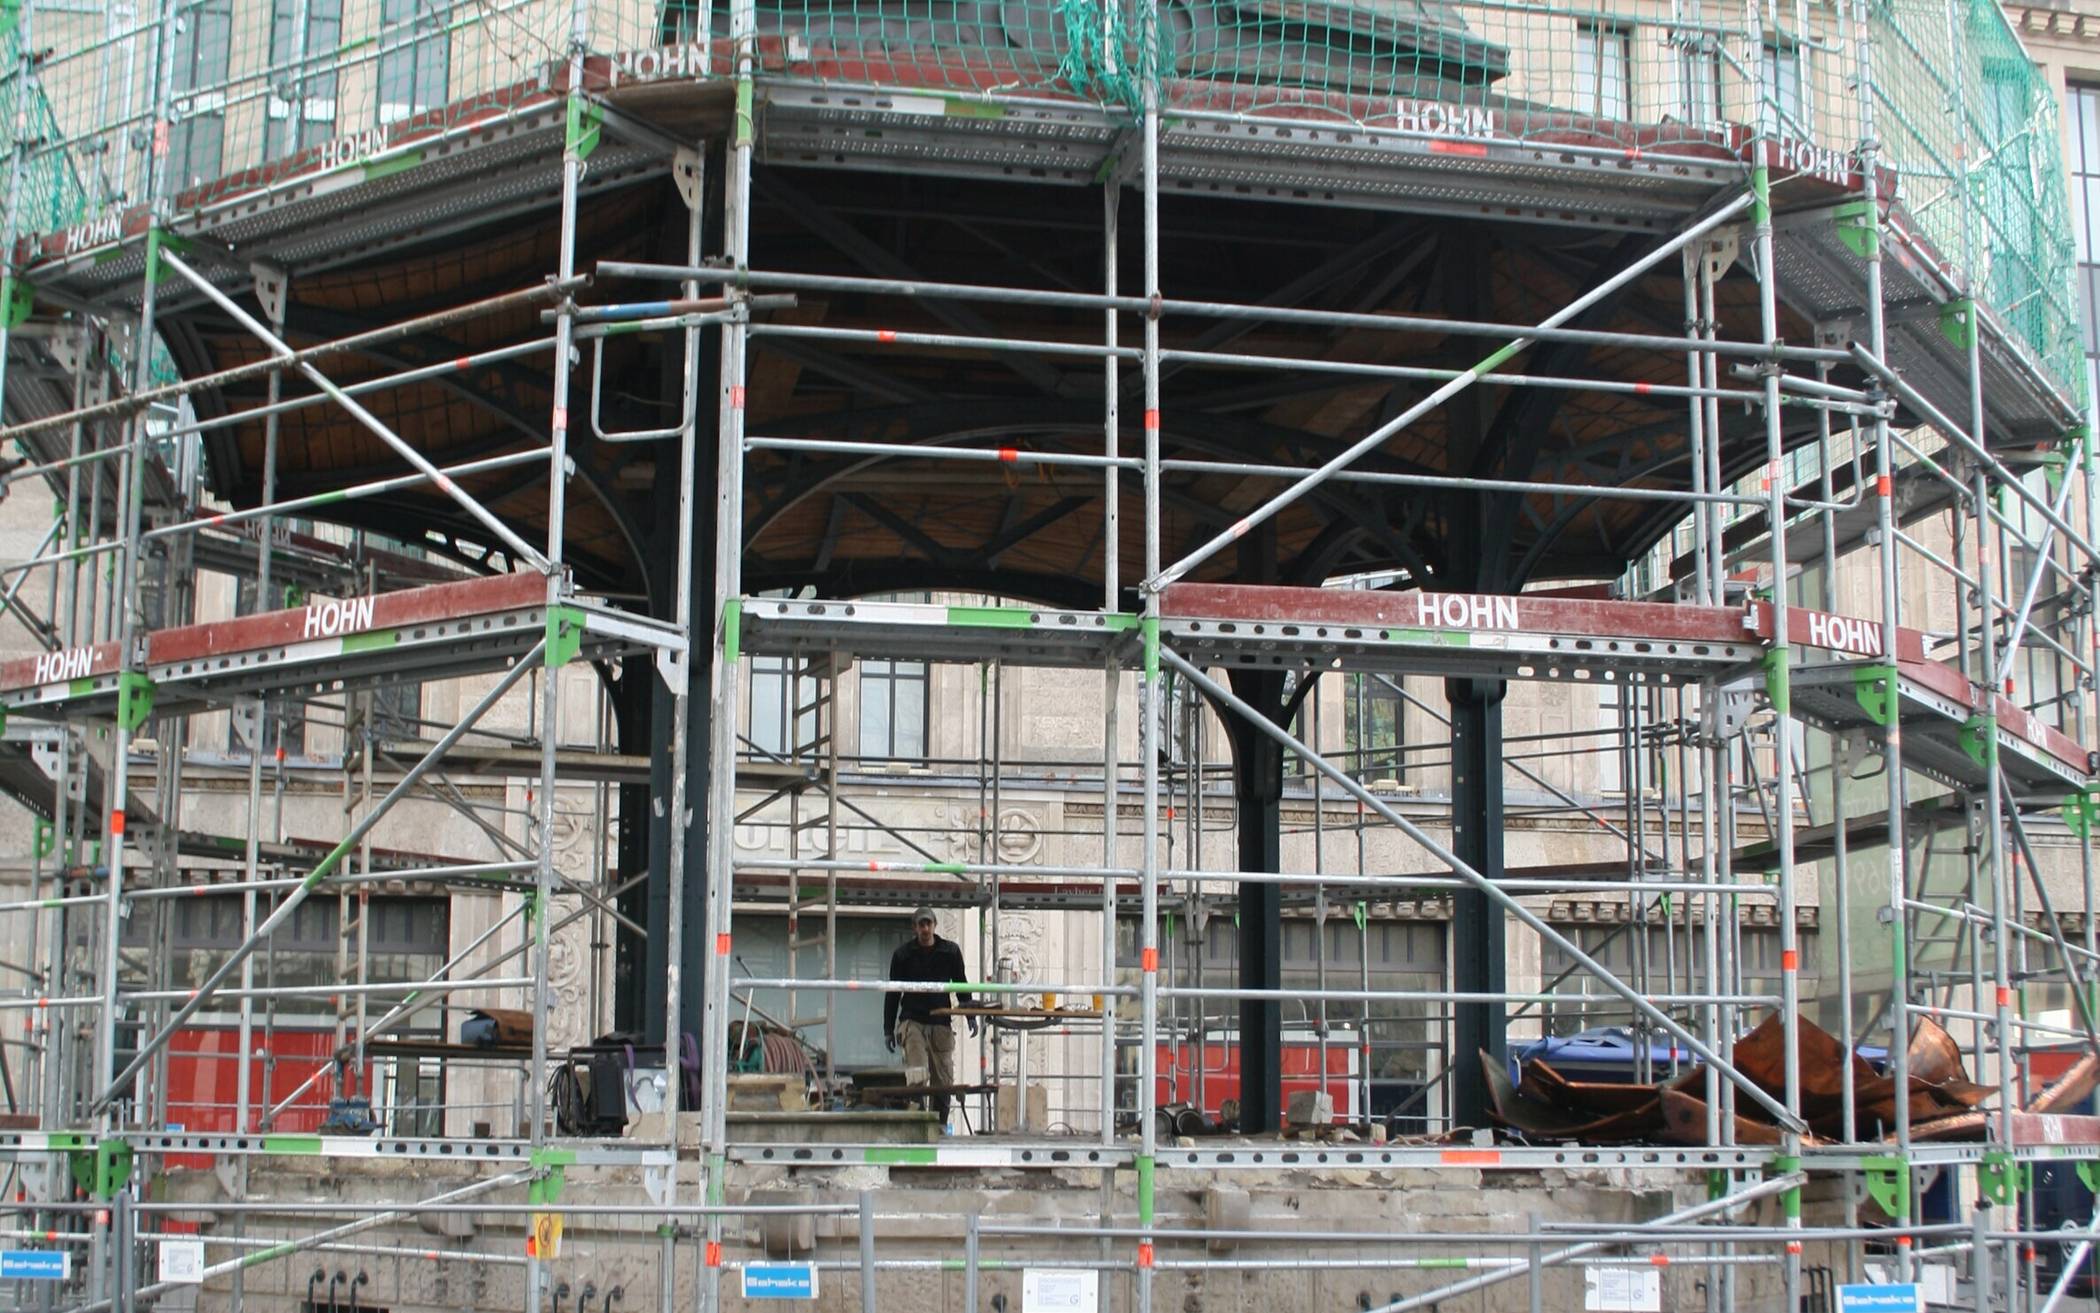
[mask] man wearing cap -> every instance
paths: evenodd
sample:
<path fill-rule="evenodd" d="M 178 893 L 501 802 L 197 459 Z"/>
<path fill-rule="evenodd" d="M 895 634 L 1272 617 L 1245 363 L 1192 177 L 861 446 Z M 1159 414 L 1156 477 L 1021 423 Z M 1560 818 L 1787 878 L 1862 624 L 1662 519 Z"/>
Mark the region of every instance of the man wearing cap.
<path fill-rule="evenodd" d="M 934 1015 L 937 1010 L 958 1006 L 957 997 L 945 992 L 891 991 L 885 996 L 884 1029 L 886 1045 L 892 1052 L 902 1045 L 906 1067 L 927 1069 L 929 1083 L 938 1088 L 955 1084 L 955 1037 L 949 1017 Z M 937 934 L 934 910 L 921 906 L 912 913 L 913 937 L 893 952 L 888 977 L 889 981 L 947 983 L 965 980 L 967 971 L 960 945 Z M 945 1092 L 932 1095 L 933 1109 L 945 1124 L 950 1097 Z M 961 994 L 959 1006 L 972 1006 L 971 995 Z M 977 1033 L 977 1019 L 969 1018 L 970 1033 Z"/>

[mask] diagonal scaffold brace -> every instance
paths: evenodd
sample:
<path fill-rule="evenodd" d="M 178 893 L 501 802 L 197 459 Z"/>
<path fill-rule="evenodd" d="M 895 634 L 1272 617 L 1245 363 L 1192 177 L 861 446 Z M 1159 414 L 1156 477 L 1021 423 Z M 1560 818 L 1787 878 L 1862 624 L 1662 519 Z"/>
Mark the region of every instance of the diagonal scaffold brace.
<path fill-rule="evenodd" d="M 1224 708 L 1228 708 L 1341 787 L 1351 797 L 1387 821 L 1549 943 L 1557 947 L 1649 1021 L 1681 1043 L 1775 1117 L 1782 1128 L 1805 1132 L 1807 1126 L 1780 1101 L 1752 1082 L 1690 1030 L 1680 1024 L 1549 925 L 1522 902 L 1485 877 L 1371 791 L 1235 695 L 1163 643 L 1158 648 L 1160 659 Z"/>

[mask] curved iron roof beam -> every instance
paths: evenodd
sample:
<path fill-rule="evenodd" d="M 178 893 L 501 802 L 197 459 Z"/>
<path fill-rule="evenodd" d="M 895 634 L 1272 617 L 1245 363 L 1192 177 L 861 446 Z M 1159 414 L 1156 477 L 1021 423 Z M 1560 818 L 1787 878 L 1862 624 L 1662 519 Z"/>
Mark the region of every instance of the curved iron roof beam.
<path fill-rule="evenodd" d="M 606 510 L 631 554 L 627 572 L 601 557 L 594 557 L 599 586 L 621 588 L 636 586 L 653 601 L 640 534 L 627 505 L 586 461 L 575 462 L 575 475 Z M 442 374 L 424 382 L 470 403 L 537 447 L 550 441 L 546 429 L 502 396 L 469 386 L 464 378 Z M 312 336 L 334 341 L 377 326 L 361 317 L 297 305 L 286 323 L 285 336 Z M 374 347 L 350 353 L 395 370 L 417 368 L 465 354 L 469 348 L 449 338 L 423 334 L 396 340 L 422 347 L 424 359 Z M 379 465 L 330 470 L 326 481 L 336 487 L 402 473 L 398 461 Z M 470 459 L 495 454 L 515 445 L 515 440 L 489 435 L 446 451 L 447 459 Z M 538 382 L 538 376 L 510 362 L 496 362 L 485 369 L 519 386 Z M 394 503 L 401 513 L 430 516 L 434 510 L 423 505 Z M 228 321 L 223 321 L 230 333 L 245 331 Z M 543 470 L 526 484 L 546 478 Z M 338 518 L 338 512 L 316 518 Z M 222 493 L 231 491 L 231 484 L 222 486 Z"/>

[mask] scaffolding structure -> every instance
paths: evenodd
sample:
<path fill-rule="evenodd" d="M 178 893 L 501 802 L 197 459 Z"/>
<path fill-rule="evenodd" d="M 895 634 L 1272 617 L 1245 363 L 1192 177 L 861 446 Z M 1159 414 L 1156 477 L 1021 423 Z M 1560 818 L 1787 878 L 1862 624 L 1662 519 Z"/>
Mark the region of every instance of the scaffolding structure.
<path fill-rule="evenodd" d="M 1147 1312 L 1163 1282 L 1211 1269 L 1408 1272 L 1384 1313 L 1471 1295 L 1644 1253 L 1702 1271 L 1705 1308 L 1804 1307 L 1814 1255 L 1855 1276 L 1871 1243 L 1906 1277 L 1929 1253 L 1958 1262 L 1975 1308 L 2048 1309 L 2026 1172 L 2039 1160 L 2100 1161 L 2100 1118 L 2074 1115 L 2095 1070 L 2092 798 L 2100 527 L 2052 97 L 1995 7 L 1966 1 L 1601 11 L 1555 3 L 1473 3 L 1290 19 L 1259 9 L 1028 3 L 918 15 L 873 4 L 686 7 L 528 0 L 396 17 L 167 2 L 135 21 L 13 0 L 0 12 L 10 185 L 0 248 L 0 399 L 20 463 L 0 478 L 57 493 L 51 532 L 5 572 L 5 603 L 47 651 L 0 667 L 7 789 L 39 813 L 7 1012 L 14 1235 L 80 1251 L 69 1277 L 22 1306 L 134 1309 L 171 1290 L 148 1266 L 181 1206 L 138 1188 L 175 1157 L 206 1154 L 227 1173 L 205 1290 L 239 1309 L 245 1274 L 301 1253 L 392 1253 L 360 1234 L 428 1217 L 645 1219 L 661 1252 L 658 1306 L 733 1304 L 741 1224 L 779 1214 L 836 1223 L 869 1308 L 886 1272 L 961 1271 L 965 1294 L 1030 1262 L 1113 1274 Z M 985 998 L 1092 1000 L 1055 1051 L 1094 1064 L 1093 1127 L 898 1144 L 740 1141 L 731 1112 L 731 1030 L 756 990 L 788 991 L 788 1027 L 829 1033 L 842 995 L 919 986 L 841 974 L 838 914 L 935 900 L 975 910 L 994 942 L 1002 906 L 1097 919 L 1099 970 L 1072 979 L 967 981 Z M 1064 865 L 1001 859 L 996 732 L 984 733 L 974 857 L 885 863 L 841 855 L 842 831 L 877 824 L 843 779 L 835 681 L 875 660 L 1101 676 L 1100 859 Z M 1214 196 L 1619 235 L 1621 256 L 1533 321 L 1175 296 L 1162 205 Z M 776 205 L 807 210 L 792 178 L 831 169 L 1100 194 L 1091 287 L 940 280 L 843 233 L 861 273 L 832 273 L 754 238 L 754 188 L 777 161 Z M 1234 1229 L 1160 1221 L 1159 1173 L 1388 1168 L 1524 1173 L 1582 1165 L 1671 1172 L 1711 1196 L 1624 1226 L 1515 1221 L 1505 1234 Z M 1374 1004 L 1418 1006 L 1449 1031 L 1434 1135 L 1347 1146 L 1163 1137 L 1158 1061 L 1237 1014 L 1248 1130 L 1275 1129 L 1275 1017 L 1286 998 L 1317 1007 L 1321 1083 L 1336 1019 L 1358 1017 L 1366 1117 Z M 1509 989 L 1499 958 L 1514 922 L 1689 1070 L 1704 1124 L 1670 1145 L 1526 1144 L 1473 1123 L 1511 1019 L 1559 994 Z M 764 556 L 764 535 L 796 535 L 804 468 L 894 470 L 934 488 L 983 473 L 1039 479 L 1097 513 L 1059 596 L 999 601 L 941 524 L 875 500 L 865 514 L 923 560 L 908 573 Z M 699 1041 L 698 1141 L 564 1137 L 547 1098 L 553 937 L 582 920 L 635 933 L 666 1055 Z M 272 1120 L 317 1085 L 354 1095 L 371 1044 L 458 998 L 525 998 L 540 1018 L 522 1071 L 523 1135 L 284 1133 Z M 1614 685 L 1623 798 L 1607 812 L 1546 785 L 1624 849 L 1608 871 L 1506 870 L 1503 793 L 1502 685 L 1525 680 Z M 1314 991 L 1206 979 L 1188 940 L 1213 913 L 1274 932 L 1286 904 L 1327 919 L 1400 896 L 1450 900 L 1452 982 L 1423 991 L 1324 980 Z M 1802 901 L 1813 869 L 1845 1049 L 1880 1044 L 1899 1092 L 1916 1019 L 1942 1018 L 1994 1099 L 1955 1140 L 1921 1139 L 1900 1094 L 1872 1136 L 1844 1066 L 1838 1138 L 1810 1135 L 1800 1065 Z M 894 1256 L 878 1199 L 747 1202 L 750 1181 L 839 1165 L 1101 1175 L 1094 1227 L 996 1221 L 954 1190 L 961 1256 Z M 1449 820 L 1433 827 L 1290 715 L 1326 677 L 1449 680 Z M 540 275 L 487 297 L 388 285 L 385 327 L 317 333 L 296 292 L 375 258 L 558 214 Z M 1375 381 L 1402 400 L 1322 448 L 1233 445 L 1173 413 L 1168 380 L 1189 374 Z M 943 361 L 991 362 L 1044 394 L 929 433 L 752 411 L 764 352 L 812 359 L 867 397 L 938 399 Z M 1165 737 L 1214 713 L 1240 762 L 1300 763 L 1317 832 L 1308 870 L 1244 834 L 1236 865 L 1205 861 L 1205 757 L 1175 767 Z M 1597 451 L 1554 469 L 1476 471 L 1407 445 L 1489 393 L 1597 399 Z M 383 883 L 510 892 L 510 910 L 424 981 L 373 980 L 365 897 Z M 273 741 L 294 704 L 341 717 L 343 834 L 302 844 L 268 821 Z M 658 794 L 662 859 L 572 879 L 556 866 L 557 799 L 566 779 Z M 653 453 L 668 586 L 644 597 L 607 584 L 592 497 L 613 501 L 592 460 L 631 445 Z M 170 1043 L 216 1000 L 238 1007 L 235 1129 L 205 1134 L 169 1125 Z M 477 823 L 508 856 L 471 862 L 374 843 L 411 798 L 474 815 L 447 770 L 518 780 L 529 816 Z M 428 1194 L 404 1168 L 384 1201 L 243 1202 L 248 1176 L 283 1158 L 468 1164 L 473 1183 Z M 240 944 L 190 983 L 126 963 L 131 920 L 205 891 L 241 897 Z M 1432 568 L 1390 523 L 1311 552 L 1353 498 L 1400 491 L 1449 500 L 1452 537 L 1532 552 L 1507 570 Z M 228 712 L 246 746 L 246 831 L 229 842 L 186 827 L 187 725 Z M 250 1088 L 257 1037 L 298 997 L 335 1001 L 337 1071 L 286 1093 Z M 563 748 L 585 666 L 667 689 L 649 760 L 615 756 L 599 702 L 593 752 Z M 1567 892 L 1608 895 L 1671 946 L 1614 971 L 1540 911 Z M 1638 27 L 1663 35 L 1617 66 L 1667 59 L 1691 114 L 1637 122 L 1605 89 L 1614 36 Z M 310 900 L 334 899 L 342 940 L 334 984 L 271 984 L 272 943 Z M 386 689 L 459 679 L 463 713 L 396 765 L 373 729 Z M 676 190 L 672 249 L 624 260 L 592 208 L 653 180 Z M 739 731 L 752 658 L 786 662 L 786 751 L 759 751 Z M 1613 590 L 1533 589 L 1578 527 L 1620 554 Z M 658 421 L 621 409 L 607 363 L 636 339 L 661 344 Z M 1774 1090 L 1738 1071 L 1731 1046 L 1768 1012 L 1784 1027 L 1785 1080 Z M 543 1229 L 527 1251 L 443 1253 L 522 1271 L 528 1308 L 546 1308 L 559 1274 Z M 738 919 L 786 911 L 787 975 L 737 966 Z M 1739 931 L 1754 905 L 1779 935 L 1778 988 L 1749 986 Z M 754 796 L 790 800 L 786 856 L 739 853 Z M 1952 1221 L 1917 1215 L 1928 1175 L 1968 1170 L 1983 1204 Z M 197 620 L 203 570 L 257 581 L 235 619 Z M 2034 836 L 2076 840 L 2079 903 L 2060 907 Z M 512 425 L 459 460 L 429 454 L 478 405 Z M 442 31 L 474 46 L 433 97 L 412 58 Z M 1669 284 L 1682 329 L 1625 327 L 1626 297 Z M 386 541 L 343 550 L 282 531 L 289 519 L 337 520 Z M 1364 834 L 1404 835 L 1421 863 L 1366 870 Z M 261 456 L 253 482 L 214 491 L 205 465 L 242 458 L 246 433 Z M 1396 587 L 1321 587 L 1381 552 Z M 1843 1180 L 1841 1217 L 1804 1219 L 1804 1187 Z M 1296 580 L 1261 571 L 1289 546 L 1330 568 Z M 330 455 L 324 412 L 386 463 Z M 1671 415 L 1637 438 L 1604 422 L 1632 404 Z M 245 1216 L 307 1219 L 305 1234 L 249 1236 Z M 2045 1083 L 2033 1055 L 2070 1043 L 2071 1072 Z M 524 700 L 524 732 L 493 736 L 483 718 Z M 645 1201 L 591 1200 L 596 1181 L 644 1183 Z M 939 599 L 871 602 L 911 574 Z M 192 172 L 210 134 L 239 166 Z M 1256 324 L 1283 350 L 1231 349 Z M 361 103 L 379 128 L 335 135 Z"/>

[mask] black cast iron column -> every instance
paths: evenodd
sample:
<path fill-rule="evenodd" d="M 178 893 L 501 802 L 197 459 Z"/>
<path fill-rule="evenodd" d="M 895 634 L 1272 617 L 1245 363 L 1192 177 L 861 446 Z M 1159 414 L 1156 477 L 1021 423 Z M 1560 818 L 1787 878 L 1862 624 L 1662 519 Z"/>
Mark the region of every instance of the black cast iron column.
<path fill-rule="evenodd" d="M 1280 817 L 1283 751 L 1274 741 L 1248 725 L 1235 723 L 1231 735 L 1237 819 L 1237 857 L 1241 871 L 1277 873 L 1281 868 Z M 1242 999 L 1239 1005 L 1240 1128 L 1243 1133 L 1261 1133 L 1281 1128 L 1281 1002 L 1274 999 Z M 1238 987 L 1273 991 L 1281 987 L 1280 884 L 1244 883 L 1240 885 L 1238 925 Z M 1278 671 L 1233 671 L 1231 681 L 1234 693 L 1281 724 L 1285 677 Z"/>

